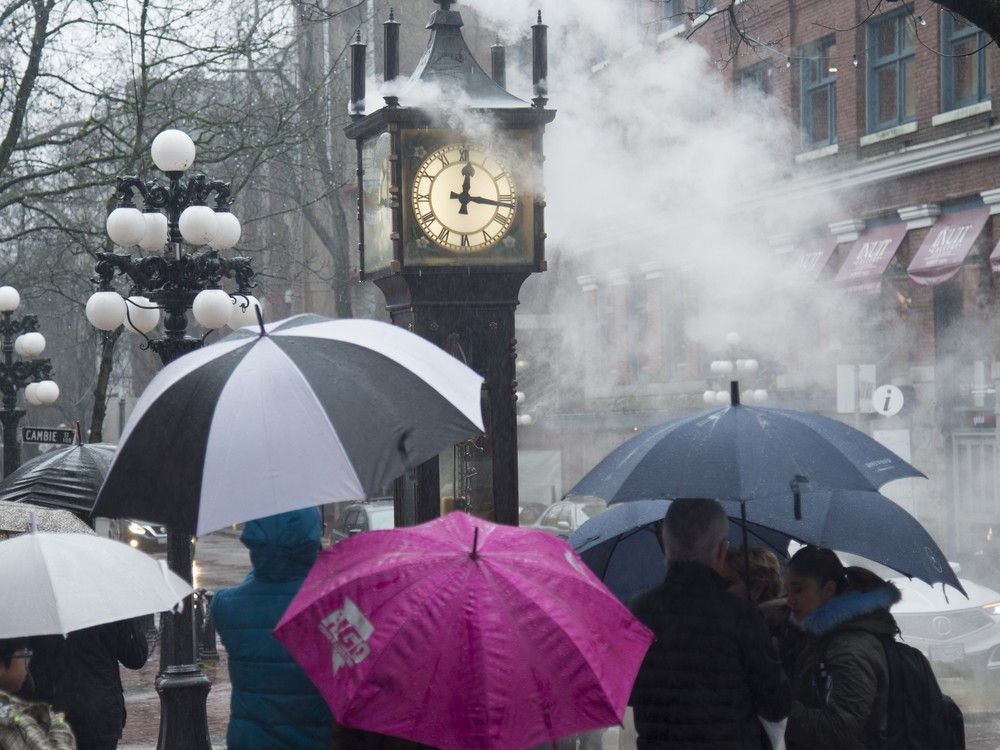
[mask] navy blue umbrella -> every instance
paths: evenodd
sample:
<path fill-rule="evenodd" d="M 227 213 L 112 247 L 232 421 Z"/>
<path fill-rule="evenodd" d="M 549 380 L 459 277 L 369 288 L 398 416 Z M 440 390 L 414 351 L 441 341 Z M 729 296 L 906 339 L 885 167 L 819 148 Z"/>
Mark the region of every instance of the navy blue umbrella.
<path fill-rule="evenodd" d="M 569 537 L 569 541 L 587 565 L 621 601 L 627 602 L 639 594 L 661 583 L 665 574 L 664 555 L 660 531 L 662 520 L 670 504 L 670 500 L 642 500 L 609 506 L 608 510 L 586 521 Z M 760 546 L 772 551 L 781 558 L 786 558 L 790 536 L 748 522 L 746 529 L 749 546 Z M 724 503 L 731 517 L 729 540 L 734 545 L 745 544 L 738 503 Z"/>
<path fill-rule="evenodd" d="M 838 421 L 820 415 L 780 409 L 740 405 L 736 397 L 733 405 L 658 425 L 630 439 L 607 456 L 569 491 L 569 496 L 596 496 L 610 503 L 652 498 L 709 497 L 721 500 L 746 501 L 785 494 L 791 502 L 799 492 L 807 490 L 876 490 L 891 480 L 925 475 L 864 433 Z"/>

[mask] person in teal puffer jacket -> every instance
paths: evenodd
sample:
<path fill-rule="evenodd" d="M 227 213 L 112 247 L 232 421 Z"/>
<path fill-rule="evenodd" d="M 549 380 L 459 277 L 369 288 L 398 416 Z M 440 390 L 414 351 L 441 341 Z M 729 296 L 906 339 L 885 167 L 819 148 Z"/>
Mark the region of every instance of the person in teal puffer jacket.
<path fill-rule="evenodd" d="M 239 586 L 219 591 L 213 599 L 211 611 L 214 623 L 228 654 L 232 689 L 230 721 L 227 736 L 228 750 L 328 750 L 331 743 L 332 716 L 323 698 L 301 668 L 274 637 L 272 630 L 297 592 L 321 549 L 321 527 L 319 513 L 314 507 L 252 521 L 246 524 L 240 538 L 250 553 L 252 570 Z"/>

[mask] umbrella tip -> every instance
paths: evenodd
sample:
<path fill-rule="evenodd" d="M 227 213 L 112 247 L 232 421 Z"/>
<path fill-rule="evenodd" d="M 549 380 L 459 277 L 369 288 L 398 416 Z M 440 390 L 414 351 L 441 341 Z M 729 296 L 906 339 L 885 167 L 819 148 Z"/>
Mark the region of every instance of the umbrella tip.
<path fill-rule="evenodd" d="M 470 558 L 474 560 L 478 560 L 478 539 L 479 531 L 478 527 L 474 527 L 474 533 L 473 546 L 470 554 Z"/>
<path fill-rule="evenodd" d="M 740 405 L 740 398 L 739 385 L 738 381 L 730 381 L 730 388 L 731 404 L 734 406 Z"/>
<path fill-rule="evenodd" d="M 82 437 L 82 433 L 81 424 L 78 419 L 75 423 L 76 429 L 76 444 L 80 446 L 83 442 Z"/>
<path fill-rule="evenodd" d="M 260 336 L 266 336 L 266 331 L 262 314 L 261 308 L 259 304 L 255 304 L 254 306 L 257 319 L 259 324 L 260 330 Z"/>

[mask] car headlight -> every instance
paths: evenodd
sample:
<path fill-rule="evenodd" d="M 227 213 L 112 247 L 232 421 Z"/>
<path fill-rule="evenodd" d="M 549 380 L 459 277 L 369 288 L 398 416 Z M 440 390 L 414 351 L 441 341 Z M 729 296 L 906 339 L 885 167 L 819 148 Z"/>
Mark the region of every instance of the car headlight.
<path fill-rule="evenodd" d="M 128 525 L 128 531 L 133 534 L 138 535 L 145 535 L 146 531 L 145 527 L 135 522 L 130 522 Z"/>
<path fill-rule="evenodd" d="M 982 608 L 992 615 L 996 616 L 1000 616 L 1000 601 L 996 601 L 988 604 L 982 605 Z"/>

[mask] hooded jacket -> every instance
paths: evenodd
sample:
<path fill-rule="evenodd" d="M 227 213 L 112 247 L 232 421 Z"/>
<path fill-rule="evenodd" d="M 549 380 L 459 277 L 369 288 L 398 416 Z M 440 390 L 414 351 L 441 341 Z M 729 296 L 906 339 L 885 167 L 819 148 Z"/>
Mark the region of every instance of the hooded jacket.
<path fill-rule="evenodd" d="M 272 630 L 297 592 L 321 549 L 321 528 L 319 515 L 315 507 L 251 521 L 245 525 L 240 539 L 250 552 L 252 571 L 238 587 L 218 591 L 212 602 L 212 617 L 228 656 L 232 691 L 227 743 L 229 750 L 326 750 L 330 747 L 332 717 L 324 700 L 308 677 L 272 634 Z"/>
<path fill-rule="evenodd" d="M 887 726 L 888 666 L 880 636 L 895 636 L 898 628 L 888 609 L 902 598 L 898 588 L 892 582 L 864 593 L 850 592 L 836 596 L 803 620 L 802 629 L 810 637 L 796 660 L 792 683 L 794 701 L 786 730 L 786 739 L 790 750 L 873 750 L 884 747 Z"/>

